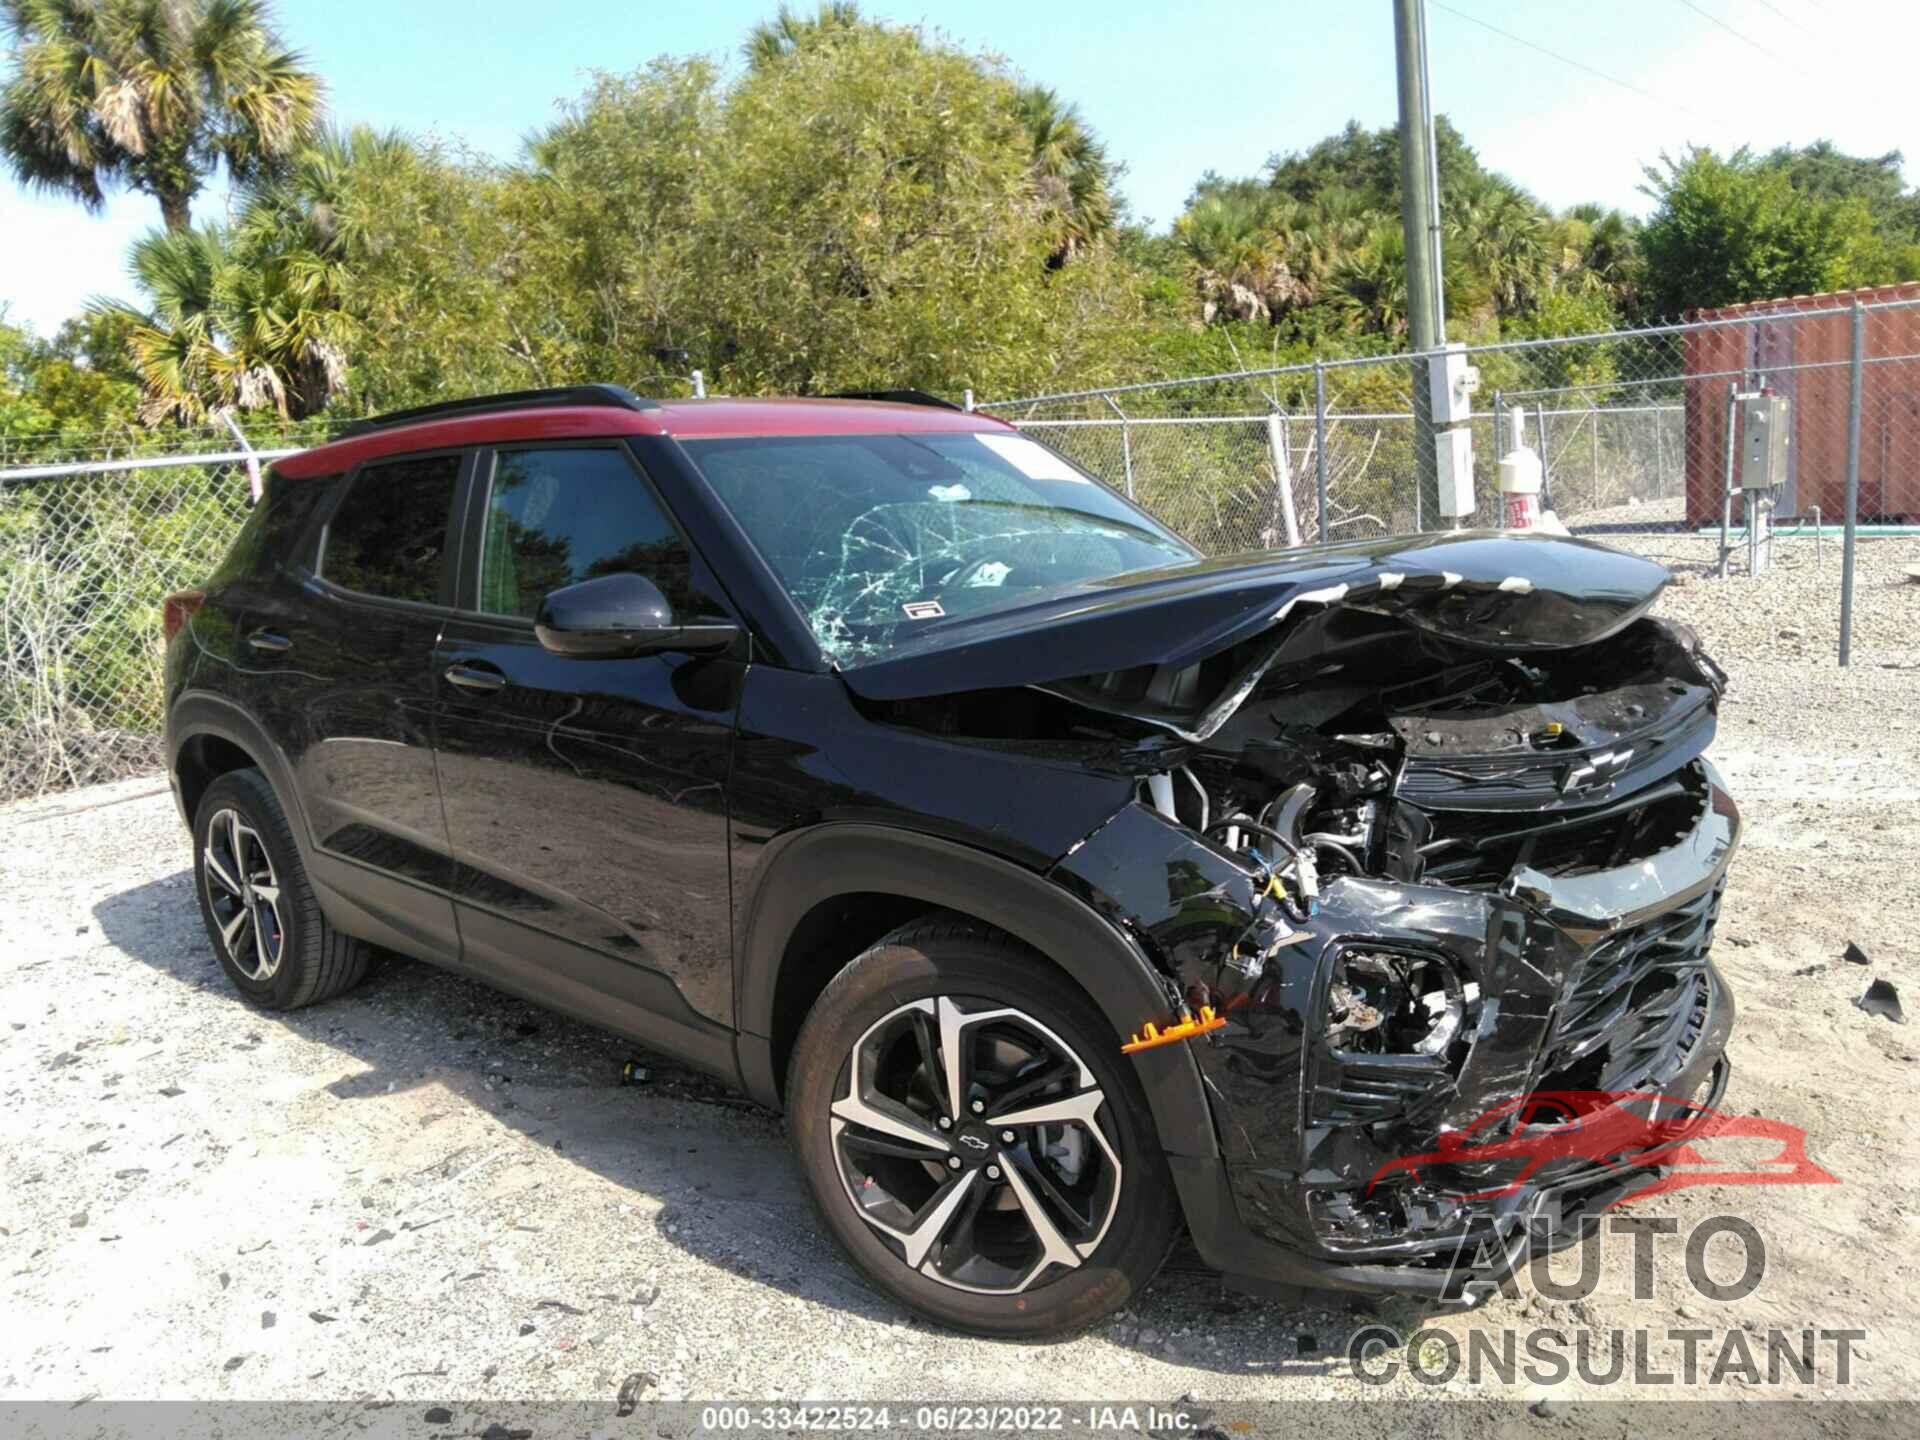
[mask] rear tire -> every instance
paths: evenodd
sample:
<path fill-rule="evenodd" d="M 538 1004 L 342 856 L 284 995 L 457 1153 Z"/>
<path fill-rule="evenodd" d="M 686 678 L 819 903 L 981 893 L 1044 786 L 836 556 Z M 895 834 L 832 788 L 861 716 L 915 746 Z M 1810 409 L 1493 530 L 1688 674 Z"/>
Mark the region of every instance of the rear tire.
<path fill-rule="evenodd" d="M 220 774 L 207 788 L 194 817 L 194 875 L 201 912 L 223 971 L 245 999 L 266 1009 L 290 1010 L 337 995 L 362 979 L 368 964 L 368 946 L 333 929 L 325 919 L 305 871 L 289 823 L 269 783 L 257 768 Z"/>
<path fill-rule="evenodd" d="M 1040 954 L 987 926 L 951 916 L 918 921 L 893 932 L 845 967 L 817 999 L 796 1040 L 786 1091 L 791 1137 L 818 1212 L 837 1242 L 872 1283 L 922 1315 L 956 1329 L 1007 1339 L 1062 1335 L 1095 1323 L 1138 1296 L 1160 1268 L 1180 1230 L 1175 1192 L 1141 1087 L 1112 1030 L 1086 995 Z"/>

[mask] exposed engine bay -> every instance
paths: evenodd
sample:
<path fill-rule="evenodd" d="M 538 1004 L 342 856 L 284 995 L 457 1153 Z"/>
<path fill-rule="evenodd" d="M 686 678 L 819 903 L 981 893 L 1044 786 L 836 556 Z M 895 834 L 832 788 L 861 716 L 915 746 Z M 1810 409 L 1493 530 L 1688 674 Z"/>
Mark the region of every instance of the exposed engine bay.
<path fill-rule="evenodd" d="M 1541 655 L 1481 657 L 1386 621 L 1343 625 L 1332 654 L 1268 677 L 1226 723 L 1145 784 L 1153 808 L 1279 876 L 1297 901 L 1314 899 L 1323 880 L 1339 875 L 1479 888 L 1497 886 L 1522 865 L 1553 875 L 1610 868 L 1673 843 L 1698 815 L 1699 802 L 1682 772 L 1707 744 L 1723 678 L 1689 633 L 1645 617 L 1607 640 Z"/>
<path fill-rule="evenodd" d="M 1340 1271 L 1314 1280 L 1432 1294 L 1463 1251 L 1485 1258 L 1508 1250 L 1550 1194 L 1557 1213 L 1597 1210 L 1618 1196 L 1619 1170 L 1565 1165 L 1504 1189 L 1484 1164 L 1394 1168 L 1529 1093 L 1601 1097 L 1640 1091 L 1718 1097 L 1733 1006 L 1707 957 L 1726 865 L 1738 840 L 1739 816 L 1704 757 L 1726 680 L 1689 631 L 1646 614 L 1666 576 L 1657 566 L 1595 547 L 1477 538 L 1414 545 L 1330 584 L 1318 575 L 1217 622 L 1213 632 L 1165 659 L 1058 679 L 982 647 L 961 666 L 1001 684 L 910 695 L 905 662 L 850 687 L 891 722 L 1127 775 L 1135 800 L 1060 857 L 1052 873 L 1133 936 L 1166 978 L 1171 1014 L 1225 1016 L 1226 1024 L 1191 1043 L 1212 1096 L 1238 1214 L 1255 1233 Z M 1141 649 L 1097 630 L 1087 622 L 1089 655 Z M 1491 562 L 1469 574 L 1453 557 Z"/>

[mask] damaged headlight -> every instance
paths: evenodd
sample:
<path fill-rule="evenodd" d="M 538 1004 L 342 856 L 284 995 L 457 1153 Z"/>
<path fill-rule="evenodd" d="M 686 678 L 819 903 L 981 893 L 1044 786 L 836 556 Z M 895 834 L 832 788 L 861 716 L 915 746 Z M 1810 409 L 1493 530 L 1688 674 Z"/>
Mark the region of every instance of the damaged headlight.
<path fill-rule="evenodd" d="M 1336 955 L 1328 984 L 1324 1034 L 1328 1046 L 1338 1054 L 1444 1056 L 1463 1031 L 1470 1005 L 1477 999 L 1477 987 L 1464 981 L 1452 963 L 1441 955 L 1365 948 L 1344 948 Z"/>

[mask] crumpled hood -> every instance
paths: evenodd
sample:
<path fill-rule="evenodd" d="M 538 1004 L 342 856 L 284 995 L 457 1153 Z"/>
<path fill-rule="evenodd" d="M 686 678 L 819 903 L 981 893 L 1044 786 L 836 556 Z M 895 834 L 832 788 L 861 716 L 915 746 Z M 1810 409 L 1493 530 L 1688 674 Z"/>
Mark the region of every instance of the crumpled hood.
<path fill-rule="evenodd" d="M 1050 682 L 1147 665 L 1184 668 L 1277 627 L 1313 607 L 1344 607 L 1386 614 L 1453 642 L 1504 654 L 1556 649 L 1604 640 L 1646 613 L 1671 575 L 1662 565 L 1587 541 L 1541 534 L 1475 531 L 1379 539 L 1320 549 L 1225 556 L 1086 582 L 1025 606 L 934 623 L 882 660 L 843 671 L 846 686 L 864 700 L 889 701 Z"/>

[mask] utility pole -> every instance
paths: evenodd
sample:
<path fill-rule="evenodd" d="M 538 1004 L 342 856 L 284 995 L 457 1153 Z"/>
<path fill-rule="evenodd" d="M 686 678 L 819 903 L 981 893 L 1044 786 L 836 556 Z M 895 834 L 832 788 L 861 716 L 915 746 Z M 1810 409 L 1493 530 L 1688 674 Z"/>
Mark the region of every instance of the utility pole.
<path fill-rule="evenodd" d="M 1415 352 L 1433 351 L 1445 343 L 1444 308 L 1440 262 L 1441 244 L 1437 164 L 1428 76 L 1425 0 L 1393 0 L 1398 86 L 1402 208 L 1410 340 Z M 1417 475 L 1416 528 L 1438 523 L 1438 481 L 1433 408 L 1426 361 L 1415 361 L 1411 368 Z"/>
<path fill-rule="evenodd" d="M 1408 312 L 1413 349 L 1432 350 L 1445 343 L 1443 298 L 1440 265 L 1441 239 L 1437 171 L 1427 59 L 1425 0 L 1393 0 L 1397 63 L 1401 160 L 1402 215 L 1407 269 Z"/>

